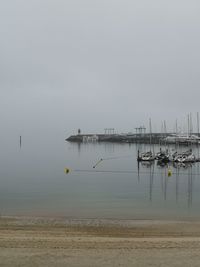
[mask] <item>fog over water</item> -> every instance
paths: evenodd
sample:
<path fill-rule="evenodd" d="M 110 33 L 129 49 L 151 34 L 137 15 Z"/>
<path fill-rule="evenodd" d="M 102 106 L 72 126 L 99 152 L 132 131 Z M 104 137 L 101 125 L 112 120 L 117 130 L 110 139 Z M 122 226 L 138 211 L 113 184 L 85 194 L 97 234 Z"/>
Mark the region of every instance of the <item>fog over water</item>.
<path fill-rule="evenodd" d="M 12 138 L 21 135 L 29 137 L 64 138 L 80 128 L 85 132 L 102 132 L 105 127 L 113 127 L 119 132 L 134 131 L 134 128 L 144 124 L 148 128 L 148 120 L 151 116 L 153 131 L 160 131 L 162 120 L 166 120 L 169 128 L 173 128 L 176 118 L 183 128 L 188 112 L 196 113 L 199 109 L 200 76 L 199 61 L 200 33 L 199 1 L 170 0 L 166 1 L 154 0 L 122 0 L 84 0 L 28 0 L 9 0 L 1 2 L 0 15 L 0 32 L 1 36 L 0 49 L 0 119 L 2 136 Z"/>
<path fill-rule="evenodd" d="M 70 143 L 54 142 L 50 144 L 43 142 L 39 143 L 34 140 L 30 142 L 23 142 L 21 148 L 13 140 L 8 144 L 1 145 L 0 159 L 0 215 L 52 216 L 62 216 L 70 218 L 104 218 L 127 219 L 172 219 L 200 219 L 199 207 L 200 203 L 200 164 L 179 164 L 159 165 L 157 161 L 137 163 L 137 148 L 146 149 L 135 144 L 93 143 Z M 94 164 L 101 158 L 105 159 L 93 168 Z M 194 146 L 193 153 L 198 156 L 199 151 Z M 70 168 L 69 174 L 64 172 L 64 168 Z M 154 146 L 155 151 L 159 151 L 159 146 Z M 167 175 L 170 167 L 172 175 Z M 181 147 L 183 151 L 189 148 Z"/>

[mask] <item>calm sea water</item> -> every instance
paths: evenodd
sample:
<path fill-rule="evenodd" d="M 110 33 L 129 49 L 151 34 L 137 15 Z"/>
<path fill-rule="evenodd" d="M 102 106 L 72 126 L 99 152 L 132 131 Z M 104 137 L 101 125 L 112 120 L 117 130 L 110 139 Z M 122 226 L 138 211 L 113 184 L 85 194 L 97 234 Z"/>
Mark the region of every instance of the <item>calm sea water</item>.
<path fill-rule="evenodd" d="M 170 166 L 173 175 L 168 177 L 168 166 L 159 166 L 155 163 L 150 165 L 142 163 L 138 164 L 136 159 L 138 146 L 133 144 L 91 143 L 78 144 L 66 142 L 62 140 L 49 142 L 42 140 L 38 141 L 22 140 L 21 149 L 17 140 L 1 143 L 0 170 L 0 211 L 1 215 L 63 216 L 77 218 L 153 219 L 200 219 L 200 213 L 199 209 L 200 203 L 200 168 L 199 163 L 185 166 Z M 71 169 L 67 175 L 64 171 L 65 167 Z M 93 166 L 102 158 L 103 159 L 94 169 Z M 198 149 L 194 148 L 194 153 L 198 155 Z M 138 147 L 144 151 L 148 147 Z M 159 146 L 153 148 L 158 152 Z"/>

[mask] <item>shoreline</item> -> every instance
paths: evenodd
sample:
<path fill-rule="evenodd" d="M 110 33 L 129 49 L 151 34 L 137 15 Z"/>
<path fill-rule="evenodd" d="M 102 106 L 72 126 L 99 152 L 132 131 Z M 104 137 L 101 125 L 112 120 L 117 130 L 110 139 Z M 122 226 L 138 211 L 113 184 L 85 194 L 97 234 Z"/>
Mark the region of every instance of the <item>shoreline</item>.
<path fill-rule="evenodd" d="M 99 229 L 106 234 L 115 236 L 119 234 L 124 235 L 131 232 L 131 236 L 159 236 L 168 236 L 170 233 L 173 236 L 200 236 L 200 220 L 180 220 L 162 219 L 164 220 L 156 219 L 107 219 L 91 218 L 83 219 L 63 217 L 55 217 L 33 216 L 0 216 L 0 230 L 13 229 L 21 228 L 32 229 L 33 226 L 35 230 L 42 228 L 62 229 L 73 228 L 77 230 L 80 229 L 85 232 L 93 230 L 94 234 L 98 236 L 99 234 Z"/>
<path fill-rule="evenodd" d="M 200 256 L 200 221 L 144 220 L 133 220 L 93 219 L 78 219 L 58 217 L 38 217 L 16 216 L 0 216 L 0 266 L 71 266 L 69 267 L 81 266 L 85 267 L 92 266 L 135 266 L 139 267 L 152 266 L 199 266 Z"/>

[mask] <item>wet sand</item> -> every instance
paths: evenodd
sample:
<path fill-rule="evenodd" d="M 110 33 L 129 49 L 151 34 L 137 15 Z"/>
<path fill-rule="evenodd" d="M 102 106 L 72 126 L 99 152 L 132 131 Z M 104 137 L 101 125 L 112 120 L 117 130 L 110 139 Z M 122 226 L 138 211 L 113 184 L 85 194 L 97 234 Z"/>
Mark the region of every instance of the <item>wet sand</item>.
<path fill-rule="evenodd" d="M 77 266 L 138 266 L 199 266 L 200 260 L 200 221 L 166 221 L 144 220 L 102 220 L 96 219 L 76 220 L 61 218 L 0 217 L 0 266 L 68 266 L 72 267 Z"/>

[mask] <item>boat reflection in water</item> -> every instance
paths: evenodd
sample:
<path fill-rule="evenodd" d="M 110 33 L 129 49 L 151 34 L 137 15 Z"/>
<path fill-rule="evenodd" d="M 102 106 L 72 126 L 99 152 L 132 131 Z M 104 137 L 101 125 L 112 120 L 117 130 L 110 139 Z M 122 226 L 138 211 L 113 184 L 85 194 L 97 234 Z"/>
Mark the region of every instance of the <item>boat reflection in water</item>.
<path fill-rule="evenodd" d="M 140 162 L 141 166 L 148 168 L 152 167 L 155 163 L 154 161 L 142 161 Z"/>
<path fill-rule="evenodd" d="M 195 165 L 194 164 L 193 162 L 168 162 L 168 163 L 161 161 L 158 160 L 157 163 L 158 169 L 159 167 L 162 168 L 168 168 L 173 167 L 175 169 L 186 169 L 191 168 Z"/>
<path fill-rule="evenodd" d="M 148 169 L 149 177 L 149 201 L 153 201 L 153 193 L 158 194 L 158 184 L 156 181 L 156 190 L 154 190 L 154 179 L 160 179 L 161 183 L 161 190 L 165 201 L 170 200 L 168 193 L 172 197 L 172 192 L 175 192 L 175 198 L 178 205 L 179 200 L 185 198 L 187 199 L 187 207 L 191 209 L 193 202 L 193 190 L 194 184 L 193 186 L 195 176 L 199 176 L 198 172 L 193 172 L 193 168 L 195 168 L 195 164 L 191 162 L 181 163 L 183 162 L 169 162 L 167 163 L 159 160 L 155 163 L 154 161 L 146 162 L 141 161 L 139 164 L 142 169 L 138 168 L 138 178 L 139 176 L 139 172 L 144 173 L 144 169 Z M 186 192 L 184 195 L 182 189 L 180 191 L 180 187 L 186 187 Z M 155 172 L 155 165 L 157 170 Z M 175 188 L 173 185 L 174 182 Z"/>

